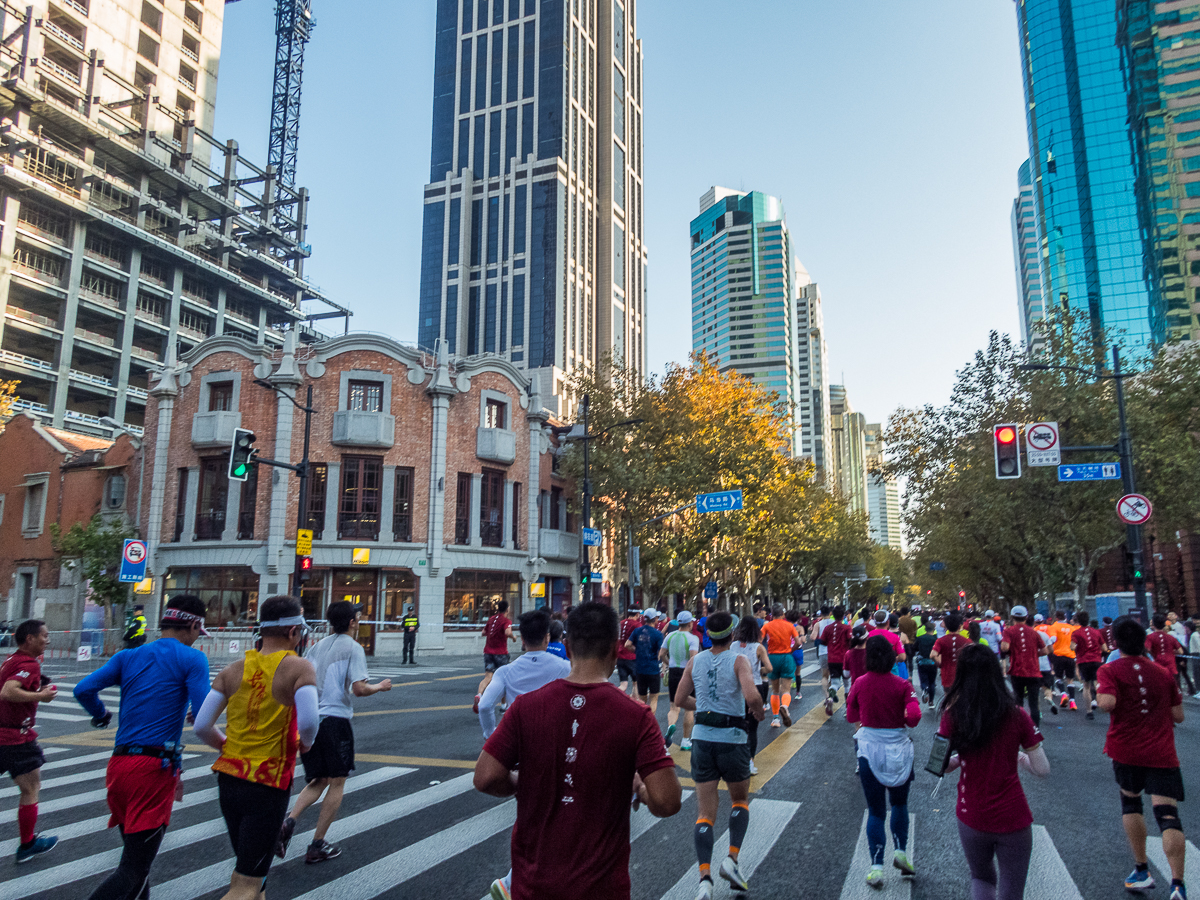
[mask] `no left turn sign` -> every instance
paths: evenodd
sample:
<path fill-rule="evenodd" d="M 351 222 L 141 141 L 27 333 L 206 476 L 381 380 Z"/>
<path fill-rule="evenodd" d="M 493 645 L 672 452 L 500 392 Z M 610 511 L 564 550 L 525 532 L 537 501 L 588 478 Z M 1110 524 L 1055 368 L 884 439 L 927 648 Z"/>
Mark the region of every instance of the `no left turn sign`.
<path fill-rule="evenodd" d="M 1152 517 L 1152 505 L 1148 498 L 1140 494 L 1129 494 L 1124 496 L 1118 501 L 1117 512 L 1120 519 L 1127 524 L 1134 525 L 1143 525 Z"/>

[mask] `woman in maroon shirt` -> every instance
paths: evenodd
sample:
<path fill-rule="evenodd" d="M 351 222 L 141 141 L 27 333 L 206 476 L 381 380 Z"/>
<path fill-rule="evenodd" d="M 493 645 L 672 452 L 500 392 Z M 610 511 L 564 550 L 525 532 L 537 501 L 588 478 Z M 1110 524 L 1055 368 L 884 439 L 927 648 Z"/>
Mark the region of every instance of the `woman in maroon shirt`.
<path fill-rule="evenodd" d="M 905 727 L 915 727 L 921 720 L 921 707 L 910 681 L 891 673 L 897 656 L 889 640 L 883 633 L 868 637 L 865 646 L 865 672 L 854 680 L 846 704 L 847 721 L 862 724 L 855 737 L 859 774 L 868 806 L 867 835 L 872 864 L 866 876 L 866 884 L 878 888 L 882 887 L 886 833 L 884 821 L 889 799 L 891 804 L 891 827 L 895 848 L 893 864 L 906 878 L 916 874 L 906 854 L 909 826 L 907 803 L 909 790 L 913 777 L 913 746 Z"/>
<path fill-rule="evenodd" d="M 961 842 L 971 871 L 973 899 L 1022 900 L 1032 849 L 1032 816 L 1018 776 L 1018 765 L 1041 777 L 1050 773 L 1040 733 L 1027 712 L 1017 706 L 1005 683 L 998 656 L 985 645 L 964 647 L 959 657 L 956 679 L 946 695 L 939 734 L 948 738 L 953 752 L 947 770 L 961 768 L 956 808 Z"/>

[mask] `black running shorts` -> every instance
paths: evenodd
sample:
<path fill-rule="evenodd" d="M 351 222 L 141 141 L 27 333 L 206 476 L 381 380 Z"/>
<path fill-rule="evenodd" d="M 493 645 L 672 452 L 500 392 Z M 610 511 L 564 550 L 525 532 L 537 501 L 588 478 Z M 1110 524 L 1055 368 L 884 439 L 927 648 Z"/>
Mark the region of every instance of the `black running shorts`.
<path fill-rule="evenodd" d="M 636 674 L 637 690 L 639 696 L 656 695 L 661 691 L 661 676 L 658 672 L 651 674 Z"/>
<path fill-rule="evenodd" d="M 1113 761 L 1113 768 L 1116 781 L 1121 789 L 1130 793 L 1139 794 L 1143 793 L 1168 797 L 1180 802 L 1185 801 L 1184 788 L 1180 768 L 1163 768 L 1129 765 Z"/>
<path fill-rule="evenodd" d="M 1079 677 L 1082 681 L 1089 682 L 1095 682 L 1097 678 L 1097 674 L 1101 663 L 1089 662 L 1090 663 L 1078 662 Z"/>
<path fill-rule="evenodd" d="M 220 772 L 217 775 L 219 795 L 219 803 L 236 857 L 235 870 L 238 874 L 255 878 L 265 878 L 269 871 L 277 838 L 288 811 L 289 791 L 248 781 Z"/>
<path fill-rule="evenodd" d="M 728 784 L 749 780 L 750 775 L 749 767 L 751 760 L 748 743 L 736 744 L 693 739 L 691 753 L 692 777 L 698 783 L 723 780 Z"/>
<path fill-rule="evenodd" d="M 318 732 L 311 749 L 306 753 L 301 753 L 306 783 L 321 778 L 338 778 L 347 777 L 354 768 L 354 738 L 350 719 L 334 716 L 327 716 L 321 720 Z"/>
<path fill-rule="evenodd" d="M 1055 655 L 1050 657 L 1054 673 L 1057 679 L 1074 679 L 1076 676 L 1076 666 L 1074 658 L 1063 656 Z"/>
<path fill-rule="evenodd" d="M 0 746 L 0 774 L 7 773 L 14 778 L 27 774 L 40 768 L 45 762 L 45 757 L 37 742 L 33 740 L 22 744 Z"/>
<path fill-rule="evenodd" d="M 635 664 L 636 660 L 631 659 L 629 660 L 618 658 L 617 665 L 617 669 L 619 680 L 624 682 L 636 679 Z"/>
<path fill-rule="evenodd" d="M 504 654 L 492 654 L 484 653 L 485 668 L 485 672 L 493 672 L 500 667 L 508 664 L 510 660 L 510 655 L 506 653 Z"/>
<path fill-rule="evenodd" d="M 830 662 L 828 665 L 828 670 L 831 681 L 832 680 L 844 679 L 846 676 L 844 672 L 844 663 L 834 663 Z"/>

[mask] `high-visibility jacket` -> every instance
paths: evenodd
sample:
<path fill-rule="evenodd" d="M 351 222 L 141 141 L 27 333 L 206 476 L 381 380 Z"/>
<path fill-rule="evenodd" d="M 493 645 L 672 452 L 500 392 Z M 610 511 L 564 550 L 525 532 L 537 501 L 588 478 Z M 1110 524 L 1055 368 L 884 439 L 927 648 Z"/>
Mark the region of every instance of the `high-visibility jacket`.
<path fill-rule="evenodd" d="M 410 628 L 415 630 L 419 629 L 419 620 L 417 616 L 413 615 L 403 617 L 402 626 L 406 631 Z"/>
<path fill-rule="evenodd" d="M 139 614 L 132 621 L 124 636 L 124 640 L 133 640 L 145 636 L 147 622 L 144 616 Z"/>

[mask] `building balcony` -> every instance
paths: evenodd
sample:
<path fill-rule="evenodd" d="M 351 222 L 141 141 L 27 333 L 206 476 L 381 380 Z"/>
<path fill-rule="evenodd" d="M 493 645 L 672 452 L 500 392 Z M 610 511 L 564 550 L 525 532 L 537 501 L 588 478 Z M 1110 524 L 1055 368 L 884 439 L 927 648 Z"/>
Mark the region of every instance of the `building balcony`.
<path fill-rule="evenodd" d="M 516 437 L 515 432 L 496 428 L 478 427 L 477 432 L 477 457 L 483 460 L 509 465 L 515 461 L 516 455 Z"/>
<path fill-rule="evenodd" d="M 235 431 L 241 427 L 241 413 L 236 411 L 219 411 L 215 412 L 198 413 L 193 417 L 192 428 L 192 444 L 196 449 L 228 448 L 232 446 Z"/>
<path fill-rule="evenodd" d="M 549 529 L 539 529 L 540 556 L 548 560 L 569 561 L 574 561 L 578 559 L 580 550 L 579 536 L 571 533 Z"/>
<path fill-rule="evenodd" d="M 334 417 L 332 439 L 333 444 L 341 446 L 386 449 L 391 448 L 395 442 L 395 416 L 389 414 L 357 411 L 337 411 Z"/>

